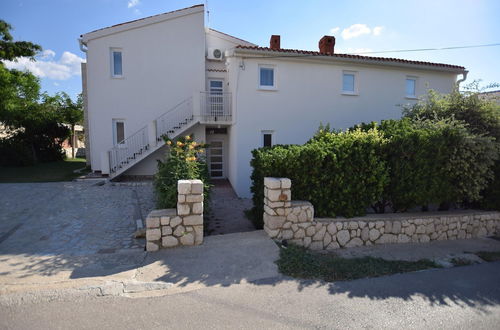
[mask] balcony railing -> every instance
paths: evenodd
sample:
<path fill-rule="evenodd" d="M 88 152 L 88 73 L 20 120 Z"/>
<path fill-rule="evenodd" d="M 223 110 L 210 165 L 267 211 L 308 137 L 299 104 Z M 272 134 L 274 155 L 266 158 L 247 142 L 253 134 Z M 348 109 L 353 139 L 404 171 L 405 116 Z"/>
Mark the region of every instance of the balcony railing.
<path fill-rule="evenodd" d="M 227 92 L 201 92 L 201 108 L 200 106 L 202 121 L 205 122 L 212 123 L 216 122 L 221 123 L 230 123 L 232 119 L 231 102 L 231 93 Z"/>

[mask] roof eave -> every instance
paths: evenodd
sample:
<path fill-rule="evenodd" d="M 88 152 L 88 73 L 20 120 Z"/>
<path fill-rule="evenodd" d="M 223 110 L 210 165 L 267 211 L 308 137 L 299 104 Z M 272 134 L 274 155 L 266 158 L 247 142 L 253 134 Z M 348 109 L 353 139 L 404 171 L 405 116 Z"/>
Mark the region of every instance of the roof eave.
<path fill-rule="evenodd" d="M 260 55 L 268 55 L 271 60 L 272 57 L 289 58 L 303 58 L 322 61 L 330 62 L 353 63 L 357 64 L 374 65 L 396 67 L 413 68 L 411 69 L 428 70 L 461 74 L 468 70 L 462 68 L 441 66 L 437 64 L 433 65 L 425 64 L 405 63 L 401 62 L 377 60 L 350 58 L 337 57 L 329 55 L 323 55 L 315 53 L 307 54 L 302 54 L 295 52 L 281 52 L 269 50 L 250 49 L 240 48 L 233 48 L 227 55 L 228 57 L 242 55 L 251 55 L 255 56 Z"/>
<path fill-rule="evenodd" d="M 85 44 L 90 40 L 99 38 L 107 36 L 113 34 L 145 26 L 162 22 L 168 20 L 201 12 L 204 12 L 204 5 L 197 5 L 195 6 L 186 8 L 153 16 L 148 17 L 129 22 L 127 22 L 104 28 L 100 29 L 90 32 L 81 35 L 82 40 Z"/>

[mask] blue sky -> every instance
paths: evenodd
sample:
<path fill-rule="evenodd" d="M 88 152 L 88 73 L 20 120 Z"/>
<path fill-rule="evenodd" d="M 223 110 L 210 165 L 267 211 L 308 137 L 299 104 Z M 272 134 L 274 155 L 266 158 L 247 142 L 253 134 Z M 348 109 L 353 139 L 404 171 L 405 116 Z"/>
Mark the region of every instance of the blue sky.
<path fill-rule="evenodd" d="M 339 1 L 314 0 L 306 1 L 272 1 L 268 0 L 240 1 L 208 0 L 210 27 L 266 47 L 271 34 L 281 34 L 281 47 L 316 50 L 320 36 L 333 34 L 336 38 L 336 52 L 359 52 L 461 46 L 500 43 L 500 1 L 463 0 L 445 1 L 441 0 L 399 1 Z M 42 78 L 42 89 L 52 94 L 64 90 L 73 96 L 81 91 L 80 61 L 85 58 L 76 41 L 80 34 L 111 25 L 190 6 L 204 1 L 172 0 L 1 0 L 0 5 L 0 18 L 10 23 L 14 28 L 13 34 L 16 40 L 26 40 L 40 44 L 44 50 L 35 64 L 20 60 L 16 67 L 27 68 Z M 461 65 L 471 71 L 467 80 L 482 79 L 484 83 L 500 82 L 500 46 L 492 47 L 436 51 L 391 53 L 377 55 Z"/>

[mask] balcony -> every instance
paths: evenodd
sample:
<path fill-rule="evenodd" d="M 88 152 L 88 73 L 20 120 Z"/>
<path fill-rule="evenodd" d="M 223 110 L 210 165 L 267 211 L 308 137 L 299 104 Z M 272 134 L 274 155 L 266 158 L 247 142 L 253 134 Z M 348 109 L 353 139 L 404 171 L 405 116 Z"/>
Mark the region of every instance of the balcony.
<path fill-rule="evenodd" d="M 227 92 L 213 92 L 201 92 L 201 96 L 200 98 L 201 104 L 200 108 L 201 112 L 201 122 L 211 124 L 229 124 L 232 122 L 231 99 L 231 93 Z"/>

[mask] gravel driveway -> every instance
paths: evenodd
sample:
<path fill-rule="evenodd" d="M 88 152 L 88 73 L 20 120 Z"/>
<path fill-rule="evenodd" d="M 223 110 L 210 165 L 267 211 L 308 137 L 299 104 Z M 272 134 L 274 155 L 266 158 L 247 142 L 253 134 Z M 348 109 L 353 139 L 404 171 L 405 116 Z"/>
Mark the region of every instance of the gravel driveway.
<path fill-rule="evenodd" d="M 133 186 L 108 184 L 100 185 L 89 182 L 56 182 L 52 183 L 28 183 L 0 184 L 0 254 L 25 254 L 48 255 L 64 254 L 69 255 L 82 255 L 98 253 L 110 253 L 126 249 L 142 249 L 144 245 L 143 241 L 132 238 L 136 228 L 135 219 L 146 216 L 153 207 L 153 194 L 151 184 Z"/>

